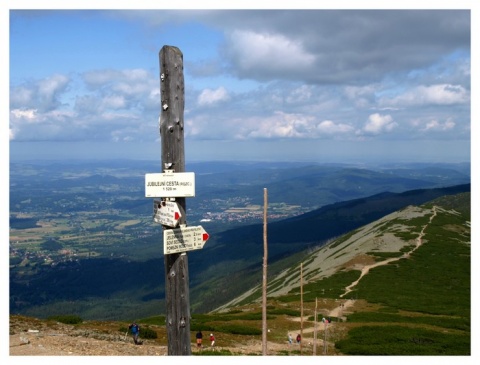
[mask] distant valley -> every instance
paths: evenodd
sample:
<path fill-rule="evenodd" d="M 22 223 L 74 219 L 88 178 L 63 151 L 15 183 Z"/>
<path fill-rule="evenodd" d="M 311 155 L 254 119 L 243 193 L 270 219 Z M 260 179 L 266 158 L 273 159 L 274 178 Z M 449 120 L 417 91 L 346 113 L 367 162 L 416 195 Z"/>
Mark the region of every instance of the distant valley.
<path fill-rule="evenodd" d="M 10 312 L 43 317 L 65 311 L 94 319 L 137 318 L 162 313 L 164 298 L 164 275 L 161 227 L 152 220 L 152 199 L 144 198 L 144 174 L 156 172 L 154 162 L 118 161 L 109 163 L 74 163 L 68 164 L 10 163 Z M 269 188 L 269 236 L 272 263 L 322 245 L 332 239 L 409 205 L 418 205 L 439 197 L 470 191 L 470 167 L 465 164 L 407 165 L 369 168 L 354 166 L 341 166 L 225 162 L 192 164 L 188 169 L 196 173 L 196 197 L 187 199 L 188 225 L 202 224 L 212 236 L 204 249 L 189 254 L 192 311 L 209 312 L 255 286 L 255 276 L 261 257 L 261 210 L 263 188 Z M 239 274 L 248 279 L 233 287 L 228 283 Z"/>

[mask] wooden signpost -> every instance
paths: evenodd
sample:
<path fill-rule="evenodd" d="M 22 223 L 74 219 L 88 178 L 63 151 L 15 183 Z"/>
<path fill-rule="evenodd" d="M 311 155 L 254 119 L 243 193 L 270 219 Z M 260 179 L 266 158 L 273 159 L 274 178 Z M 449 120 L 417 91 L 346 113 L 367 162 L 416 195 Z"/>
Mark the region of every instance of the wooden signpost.
<path fill-rule="evenodd" d="M 177 47 L 169 46 L 163 46 L 159 53 L 161 102 L 160 128 L 161 142 L 161 173 L 145 174 L 145 197 L 162 198 L 154 201 L 154 221 L 161 224 L 164 230 L 163 235 L 164 246 L 166 311 L 166 322 L 168 349 L 168 355 L 191 355 L 190 334 L 190 309 L 188 260 L 187 251 L 201 249 L 210 236 L 201 226 L 187 227 L 186 222 L 186 197 L 195 197 L 195 177 L 193 173 L 185 172 L 184 141 L 184 93 L 183 54 Z"/>

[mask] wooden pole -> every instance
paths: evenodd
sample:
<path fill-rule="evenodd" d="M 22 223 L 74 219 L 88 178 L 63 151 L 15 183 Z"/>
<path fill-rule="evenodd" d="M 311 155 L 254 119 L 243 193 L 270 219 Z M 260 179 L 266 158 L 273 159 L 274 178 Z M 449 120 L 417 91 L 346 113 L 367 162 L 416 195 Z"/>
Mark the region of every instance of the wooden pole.
<path fill-rule="evenodd" d="M 313 356 L 317 355 L 316 354 L 317 336 L 317 299 L 316 297 L 315 303 L 314 320 L 314 330 L 313 347 Z"/>
<path fill-rule="evenodd" d="M 162 172 L 169 170 L 176 172 L 185 172 L 184 141 L 184 100 L 183 54 L 177 47 L 169 46 L 163 46 L 159 53 L 161 102 L 160 130 L 161 140 Z M 167 331 L 168 355 L 191 355 L 190 332 L 190 309 L 188 259 L 186 253 L 178 253 L 165 256 L 166 327 Z M 174 198 L 182 210 L 186 213 L 186 201 L 185 197 Z M 186 224 L 186 214 L 182 214 L 179 224 Z M 171 229 L 164 225 L 163 229 Z"/>
<path fill-rule="evenodd" d="M 263 301 L 262 310 L 262 350 L 263 356 L 267 356 L 267 331 L 268 333 L 267 324 L 267 268 L 268 247 L 267 240 L 267 219 L 268 193 L 266 188 L 264 188 L 264 215 L 263 219 L 264 223 L 263 228 L 264 253 L 263 260 L 263 292 L 262 297 Z"/>
<path fill-rule="evenodd" d="M 301 338 L 300 345 L 300 354 L 302 354 L 302 352 L 303 346 L 302 348 L 303 340 L 303 316 L 304 318 L 303 309 L 303 263 L 301 263 L 300 270 L 300 276 L 301 286 L 300 284 L 301 292 L 301 321 L 300 334 Z"/>
<path fill-rule="evenodd" d="M 327 327 L 328 325 L 326 320 L 324 323 L 324 347 L 323 352 L 326 356 L 327 352 Z"/>

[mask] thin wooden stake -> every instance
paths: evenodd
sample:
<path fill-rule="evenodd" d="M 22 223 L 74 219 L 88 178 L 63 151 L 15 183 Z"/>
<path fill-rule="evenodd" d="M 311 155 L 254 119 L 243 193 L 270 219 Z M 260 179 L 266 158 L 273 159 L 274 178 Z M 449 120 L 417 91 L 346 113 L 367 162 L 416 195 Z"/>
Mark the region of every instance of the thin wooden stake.
<path fill-rule="evenodd" d="M 263 262 L 263 277 L 262 310 L 262 350 L 263 356 L 267 356 L 267 331 L 268 333 L 267 324 L 267 268 L 268 249 L 267 232 L 267 225 L 268 197 L 268 193 L 266 188 L 264 188 L 264 212 L 263 223 L 264 221 L 263 230 L 264 251 Z"/>
<path fill-rule="evenodd" d="M 300 354 L 302 354 L 302 352 L 303 346 L 302 348 L 303 340 L 303 315 L 304 317 L 303 308 L 304 310 L 303 305 L 303 263 L 301 263 L 300 270 L 300 276 L 301 286 L 300 284 L 301 290 L 301 323 L 300 334 L 301 338 L 300 345 Z"/>
<path fill-rule="evenodd" d="M 314 320 L 314 331 L 313 348 L 313 356 L 317 355 L 316 354 L 317 336 L 317 306 L 318 304 L 317 299 L 316 297 L 315 303 Z"/>

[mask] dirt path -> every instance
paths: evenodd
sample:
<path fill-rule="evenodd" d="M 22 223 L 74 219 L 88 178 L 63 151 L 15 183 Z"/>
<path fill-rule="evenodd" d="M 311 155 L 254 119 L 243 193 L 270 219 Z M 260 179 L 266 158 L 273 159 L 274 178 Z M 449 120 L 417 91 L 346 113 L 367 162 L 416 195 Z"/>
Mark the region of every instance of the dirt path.
<path fill-rule="evenodd" d="M 343 315 L 343 311 L 354 305 L 355 301 L 356 300 L 347 299 L 349 300 L 347 300 L 343 302 L 338 306 L 329 311 L 327 316 L 325 317 L 335 317 L 337 318 L 342 316 Z M 314 332 L 315 327 L 308 327 L 302 329 L 303 334 L 310 333 Z M 301 322 L 301 318 L 299 317 L 294 317 L 296 318 L 291 318 L 291 321 L 296 322 Z M 306 322 L 308 317 L 309 316 L 304 316 L 304 321 Z M 317 331 L 319 328 L 320 324 L 317 324 Z M 332 323 L 330 325 L 334 323 L 332 321 Z"/>
<path fill-rule="evenodd" d="M 423 242 L 422 239 L 423 238 L 425 229 L 426 229 L 436 215 L 437 213 L 437 206 L 433 206 L 433 215 L 429 218 L 429 223 L 423 226 L 421 231 L 419 235 L 416 239 L 416 244 L 414 248 L 408 252 L 399 257 L 392 258 L 382 261 L 369 265 L 367 265 L 362 268 L 360 277 L 354 282 L 345 288 L 345 292 L 340 296 L 341 298 L 353 290 L 353 289 L 359 282 L 363 277 L 369 273 L 370 269 L 381 266 L 386 265 L 392 262 L 397 261 L 401 259 L 410 257 L 411 254 L 421 246 Z"/>

